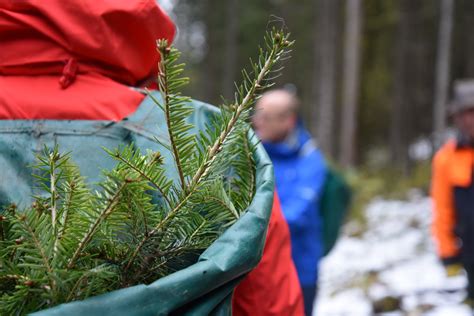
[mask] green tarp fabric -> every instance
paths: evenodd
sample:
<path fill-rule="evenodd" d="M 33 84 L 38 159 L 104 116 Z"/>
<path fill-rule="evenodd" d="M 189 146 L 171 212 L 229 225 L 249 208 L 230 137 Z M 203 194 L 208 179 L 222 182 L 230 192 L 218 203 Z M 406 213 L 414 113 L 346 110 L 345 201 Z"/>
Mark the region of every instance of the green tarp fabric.
<path fill-rule="evenodd" d="M 197 263 L 147 285 L 139 285 L 80 301 L 64 304 L 32 314 L 38 316 L 75 315 L 99 316 L 112 315 L 146 316 L 151 315 L 230 315 L 232 291 L 243 276 L 255 266 L 261 258 L 273 200 L 274 183 L 272 165 L 262 146 L 258 144 L 255 156 L 257 167 L 257 188 L 255 197 L 246 213 L 208 248 L 199 258 Z M 4 205 L 15 201 L 20 207 L 31 203 L 31 196 L 37 193 L 32 186 L 33 180 L 29 166 L 34 163 L 34 155 L 43 149 L 44 145 L 51 147 L 58 144 L 62 152 L 71 151 L 74 162 L 79 165 L 83 173 L 92 184 L 99 179 L 101 169 L 113 167 L 114 161 L 100 148 L 104 147 L 112 149 L 124 143 L 133 143 L 143 151 L 147 149 L 158 150 L 162 153 L 168 166 L 169 176 L 177 178 L 170 154 L 153 139 L 166 140 L 165 120 L 162 111 L 147 97 L 134 114 L 121 122 L 116 123 L 108 121 L 64 121 L 42 120 L 35 121 L 11 120 L 0 121 L 0 167 L 3 171 L 0 182 L 0 203 Z M 196 101 L 192 101 L 195 110 L 190 120 L 195 126 L 194 133 L 204 128 L 216 111 L 215 107 Z M 159 93 L 156 98 L 160 99 Z"/>

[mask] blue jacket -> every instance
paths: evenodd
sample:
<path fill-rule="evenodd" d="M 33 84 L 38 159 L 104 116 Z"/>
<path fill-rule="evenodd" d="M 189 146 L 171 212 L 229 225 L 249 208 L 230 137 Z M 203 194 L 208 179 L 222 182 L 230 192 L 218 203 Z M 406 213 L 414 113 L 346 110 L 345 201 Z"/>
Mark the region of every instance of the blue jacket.
<path fill-rule="evenodd" d="M 303 126 L 299 125 L 295 130 L 283 143 L 263 143 L 274 165 L 276 184 L 283 212 L 290 228 L 292 247 L 292 254 L 302 286 L 314 286 L 317 280 L 318 263 L 323 254 L 322 225 L 319 210 L 319 202 L 326 175 L 326 165 L 322 154 L 316 147 L 313 140 Z"/>

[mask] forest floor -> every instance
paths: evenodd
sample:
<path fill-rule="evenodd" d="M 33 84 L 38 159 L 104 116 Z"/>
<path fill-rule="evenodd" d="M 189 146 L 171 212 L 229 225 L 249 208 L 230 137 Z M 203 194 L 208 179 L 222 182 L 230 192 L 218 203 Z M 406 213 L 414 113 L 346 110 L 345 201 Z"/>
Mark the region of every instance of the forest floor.
<path fill-rule="evenodd" d="M 464 275 L 448 278 L 436 255 L 430 233 L 431 213 L 431 200 L 414 189 L 406 201 L 375 199 L 364 209 L 365 222 L 363 226 L 353 221 L 346 224 L 339 240 L 332 252 L 320 264 L 319 292 L 314 315 L 321 316 L 363 316 L 367 315 L 414 316 L 457 316 L 472 315 L 470 309 L 464 304 L 466 279 Z"/>

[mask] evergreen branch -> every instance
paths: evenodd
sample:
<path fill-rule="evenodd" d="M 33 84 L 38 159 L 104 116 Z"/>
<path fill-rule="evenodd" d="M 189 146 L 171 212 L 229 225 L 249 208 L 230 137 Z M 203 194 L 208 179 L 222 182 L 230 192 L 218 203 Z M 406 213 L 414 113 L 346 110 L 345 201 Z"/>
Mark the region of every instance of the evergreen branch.
<path fill-rule="evenodd" d="M 206 198 L 209 200 L 216 202 L 224 208 L 228 210 L 230 214 L 231 214 L 237 219 L 240 217 L 236 210 L 225 203 L 225 202 L 218 198 L 214 196 L 207 196 Z"/>
<path fill-rule="evenodd" d="M 213 222 L 222 223 L 233 222 L 239 218 L 240 216 L 233 202 L 229 197 L 226 190 L 224 189 L 225 183 L 223 179 L 217 178 L 207 182 L 193 200 L 193 204 L 205 207 L 206 211 L 206 218 Z"/>
<path fill-rule="evenodd" d="M 75 299 L 79 295 L 83 297 L 87 297 L 92 294 L 93 295 L 101 294 L 109 288 L 114 288 L 116 274 L 113 268 L 111 269 L 109 268 L 114 267 L 107 264 L 102 264 L 91 269 L 85 271 L 79 276 L 70 290 L 67 296 L 66 301 L 70 301 Z M 97 287 L 94 287 L 90 285 L 95 283 L 97 283 Z M 81 289 L 81 285 L 83 286 Z"/>
<path fill-rule="evenodd" d="M 245 95 L 241 103 L 233 106 L 234 110 L 231 118 L 226 125 L 211 147 L 209 147 L 206 155 L 207 159 L 202 163 L 184 192 L 185 194 L 183 198 L 166 216 L 156 227 L 143 237 L 130 258 L 125 268 L 125 272 L 129 269 L 142 248 L 149 239 L 162 230 L 187 202 L 191 196 L 196 190 L 199 184 L 204 179 L 212 164 L 214 163 L 216 156 L 222 149 L 223 144 L 233 129 L 243 112 L 251 107 L 257 89 L 261 88 L 261 83 L 270 70 L 273 64 L 277 62 L 283 49 L 293 44 L 287 40 L 287 36 L 283 36 L 283 32 L 272 32 L 270 35 L 273 46 L 270 47 L 270 51 L 264 61 L 264 65 L 260 67 L 252 84 Z M 163 64 L 165 64 L 169 53 L 169 49 L 164 41 L 159 46 L 164 51 L 161 55 Z M 160 89 L 164 88 L 165 100 L 167 95 L 164 83 L 160 81 Z M 163 78 L 167 76 L 160 70 L 159 78 Z M 171 130 L 169 125 L 167 126 Z"/>
<path fill-rule="evenodd" d="M 231 164 L 232 170 L 234 170 L 233 176 L 231 176 L 229 188 L 229 195 L 233 203 L 238 210 L 243 211 L 249 207 L 256 189 L 255 162 L 253 157 L 255 148 L 255 145 L 250 140 L 250 128 L 246 123 L 239 132 L 237 136 L 229 146 L 234 147 L 230 150 L 233 150 L 236 158 L 232 160 Z M 235 143 L 241 144 L 241 147 L 235 147 Z"/>
<path fill-rule="evenodd" d="M 112 198 L 110 198 L 108 203 L 106 207 L 99 215 L 79 243 L 78 247 L 69 261 L 67 268 L 70 269 L 74 267 L 76 261 L 82 252 L 82 251 L 86 246 L 89 242 L 99 226 L 114 210 L 119 200 L 122 191 L 127 184 L 127 180 L 120 185 L 120 186 L 114 194 Z"/>
<path fill-rule="evenodd" d="M 206 221 L 203 221 L 195 230 L 188 238 L 188 240 L 193 240 L 194 238 L 197 234 L 204 226 L 206 223 Z"/>
<path fill-rule="evenodd" d="M 2 275 L 0 276 L 0 280 L 7 279 L 18 280 L 27 281 L 32 280 L 28 277 L 23 275 L 15 274 L 5 274 L 7 275 Z"/>
<path fill-rule="evenodd" d="M 140 168 L 136 165 L 132 163 L 132 162 L 125 159 L 117 152 L 117 153 L 113 155 L 116 159 L 123 163 L 130 168 L 137 172 L 142 179 L 144 179 L 153 185 L 161 194 L 165 200 L 168 206 L 171 206 L 171 202 L 169 198 L 162 187 L 151 177 L 147 174 Z"/>
<path fill-rule="evenodd" d="M 158 252 L 154 254 L 160 257 L 164 258 L 159 264 L 152 267 L 153 268 L 148 268 L 152 262 L 149 262 L 152 260 L 146 260 L 146 262 L 142 265 L 141 270 L 136 274 L 140 279 L 147 271 L 147 274 L 151 274 L 154 273 L 165 266 L 174 258 L 169 255 L 173 255 L 176 256 L 178 255 L 185 249 L 183 245 L 181 245 L 165 252 Z M 150 259 L 152 258 L 148 258 L 146 259 Z"/>
<path fill-rule="evenodd" d="M 147 235 L 149 234 L 148 230 L 148 226 L 147 215 L 143 209 L 144 208 L 140 208 L 140 211 L 142 215 L 143 219 L 144 234 Z"/>
<path fill-rule="evenodd" d="M 171 255 L 176 255 L 187 249 L 185 246 L 186 246 L 186 241 L 192 241 L 206 224 L 206 221 L 203 221 L 199 226 L 195 228 L 193 232 L 187 237 L 185 242 L 179 246 L 167 251 L 161 252 L 159 254 L 160 257 L 164 257 L 165 259 L 157 265 L 150 269 L 148 268 L 150 263 L 148 261 L 146 265 L 142 265 L 141 269 L 142 270 L 138 272 L 138 275 L 143 275 L 144 271 L 145 272 L 151 273 L 158 270 L 164 266 L 170 261 L 171 257 L 168 256 Z M 158 257 L 156 255 L 152 257 Z"/>
<path fill-rule="evenodd" d="M 183 169 L 182 167 L 181 156 L 178 151 L 174 133 L 172 127 L 171 120 L 170 97 L 169 76 L 167 64 L 168 64 L 168 57 L 171 51 L 170 47 L 168 45 L 167 40 L 158 40 L 158 50 L 161 56 L 161 61 L 163 61 L 159 63 L 159 69 L 158 80 L 160 91 L 162 94 L 164 100 L 164 104 L 166 123 L 173 155 L 176 165 L 182 189 L 186 191 L 186 186 Z"/>
<path fill-rule="evenodd" d="M 58 233 L 58 239 L 59 241 L 62 237 L 62 236 L 66 230 L 69 218 L 69 216 L 74 196 L 76 185 L 77 184 L 73 181 L 72 181 L 68 184 L 70 188 L 65 198 L 65 204 L 61 222 L 61 229 Z"/>
<path fill-rule="evenodd" d="M 168 257 L 166 258 L 161 262 L 157 265 L 150 269 L 149 272 L 152 273 L 159 270 L 160 269 L 167 264 L 170 260 L 170 258 Z M 177 248 L 177 249 L 181 250 L 178 248 Z"/>
<path fill-rule="evenodd" d="M 245 161 L 247 165 L 247 169 L 245 169 L 249 171 L 249 179 L 245 179 L 250 185 L 251 186 L 250 190 L 248 190 L 247 194 L 249 195 L 246 197 L 249 202 L 252 200 L 254 194 L 256 189 L 256 185 L 255 166 L 252 154 L 253 154 L 252 148 L 250 145 L 248 137 L 248 131 L 247 129 L 247 133 L 244 134 L 242 138 L 243 139 L 244 147 L 244 151 L 247 157 Z"/>
<path fill-rule="evenodd" d="M 57 252 L 59 243 L 61 239 L 62 239 L 67 226 L 69 216 L 69 212 L 71 208 L 71 205 L 74 192 L 73 190 L 70 190 L 66 196 L 65 206 L 63 211 L 61 224 L 60 229 L 57 234 L 57 236 L 55 239 L 53 248 L 54 250 L 54 254 L 58 253 Z"/>
<path fill-rule="evenodd" d="M 288 47 L 293 44 L 287 40 L 287 36 L 284 36 L 282 32 L 270 33 L 270 39 L 273 44 L 269 49 L 269 52 L 264 60 L 264 64 L 256 68 L 255 79 L 251 80 L 247 72 L 243 70 L 244 78 L 244 87 L 247 86 L 247 92 L 242 100 L 239 104 L 233 106 L 234 110 L 231 118 L 215 142 L 208 150 L 208 160 L 202 163 L 189 185 L 191 189 L 198 184 L 207 173 L 214 161 L 216 156 L 221 150 L 224 143 L 239 119 L 242 113 L 246 110 L 248 110 L 253 103 L 257 90 L 262 88 L 262 82 L 271 69 L 271 68 L 279 59 L 284 48 Z M 246 84 L 249 83 L 250 87 Z"/>
<path fill-rule="evenodd" d="M 80 285 L 81 282 L 86 279 L 89 275 L 86 273 L 81 276 L 80 276 L 73 286 L 69 292 L 68 297 L 67 295 L 66 301 L 71 301 L 74 297 L 74 295 L 77 289 Z"/>
<path fill-rule="evenodd" d="M 41 238 L 37 234 L 37 228 L 31 226 L 28 222 L 28 216 L 24 215 L 16 217 L 18 223 L 27 231 L 31 238 L 33 242 L 35 247 L 39 252 L 42 261 L 50 277 L 53 275 L 53 270 L 50 264 L 48 256 L 40 240 Z M 49 278 L 49 282 L 52 289 L 54 289 L 55 283 L 53 279 Z M 36 216 L 35 214 L 32 216 Z"/>
<path fill-rule="evenodd" d="M 49 205 L 43 197 L 37 197 L 33 204 L 33 209 L 41 214 L 44 211 L 49 211 L 51 218 L 51 235 L 54 239 L 52 251 L 52 265 L 53 265 L 58 251 L 59 241 L 62 234 L 58 233 L 58 229 L 62 229 L 62 223 L 58 222 L 61 215 L 59 204 L 59 202 L 63 197 L 64 192 L 59 186 L 68 178 L 73 177 L 74 172 L 69 164 L 69 154 L 60 154 L 57 144 L 51 151 L 45 145 L 42 155 L 38 155 L 37 158 L 39 162 L 36 166 L 43 173 L 35 176 L 41 182 L 39 183 L 49 194 Z"/>
<path fill-rule="evenodd" d="M 132 264 L 135 259 L 147 241 L 159 232 L 165 227 L 172 218 L 177 214 L 181 207 L 185 205 L 192 194 L 192 191 L 185 195 L 185 196 L 166 216 L 166 217 L 155 226 L 154 229 L 144 236 L 132 254 L 132 255 L 128 261 L 127 265 L 125 267 L 125 271 L 128 271 Z"/>
<path fill-rule="evenodd" d="M 56 230 L 57 205 L 57 194 L 56 189 L 57 183 L 56 170 L 57 168 L 56 163 L 59 158 L 59 155 L 57 151 L 57 146 L 50 154 L 49 157 L 49 163 L 50 185 L 50 205 L 52 220 L 51 218 L 52 224 L 52 228 L 55 233 Z"/>
<path fill-rule="evenodd" d="M 61 205 L 56 201 L 57 214 L 56 223 L 57 228 L 53 230 L 53 236 L 54 240 L 53 247 L 53 266 L 56 266 L 56 257 L 60 259 L 58 264 L 62 267 L 66 261 L 63 255 L 71 255 L 63 246 L 68 246 L 72 236 L 66 232 L 70 227 L 70 221 L 78 218 L 73 218 L 75 214 L 79 214 L 84 210 L 91 206 L 91 192 L 86 186 L 77 166 L 70 162 L 70 154 L 59 154 L 57 146 L 55 150 L 58 159 L 57 168 L 60 172 L 57 178 L 62 181 L 56 181 L 55 187 L 55 191 L 59 193 L 58 198 L 61 198 Z M 60 250 L 67 251 L 64 253 L 60 253 Z M 77 235 L 77 231 L 72 233 Z M 75 227 L 79 223 L 75 223 Z"/>

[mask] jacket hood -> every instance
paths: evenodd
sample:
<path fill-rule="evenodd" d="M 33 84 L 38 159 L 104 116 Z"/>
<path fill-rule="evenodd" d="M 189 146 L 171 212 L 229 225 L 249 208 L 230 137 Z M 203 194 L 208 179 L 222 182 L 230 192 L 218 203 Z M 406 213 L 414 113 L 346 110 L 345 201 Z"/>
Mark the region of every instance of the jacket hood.
<path fill-rule="evenodd" d="M 276 157 L 287 157 L 296 156 L 301 154 L 306 144 L 307 144 L 313 140 L 308 132 L 300 121 L 297 126 L 293 131 L 284 141 L 280 142 L 263 142 L 264 147 L 271 156 Z"/>
<path fill-rule="evenodd" d="M 79 1 L 49 0 L 0 0 L 0 75 L 63 75 L 68 72 L 89 73 L 96 73 L 127 85 L 135 85 L 156 72 L 159 55 L 155 52 L 155 39 L 166 38 L 171 43 L 175 34 L 175 26 L 168 16 L 159 8 L 154 0 L 83 0 Z"/>

